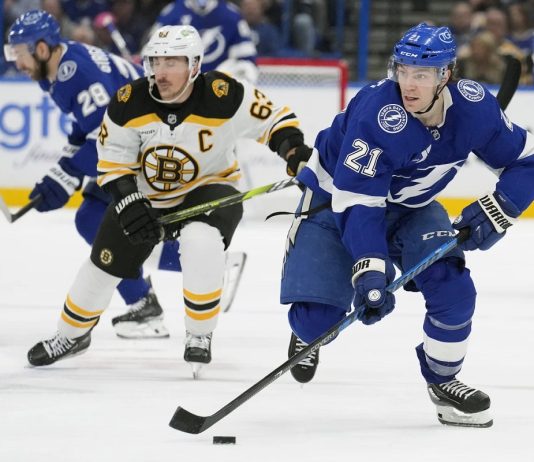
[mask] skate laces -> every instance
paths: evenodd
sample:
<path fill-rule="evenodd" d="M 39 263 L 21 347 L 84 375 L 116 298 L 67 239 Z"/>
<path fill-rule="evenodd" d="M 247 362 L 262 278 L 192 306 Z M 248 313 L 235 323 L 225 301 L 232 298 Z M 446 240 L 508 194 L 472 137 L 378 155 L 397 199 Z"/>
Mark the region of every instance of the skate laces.
<path fill-rule="evenodd" d="M 128 310 L 126 314 L 133 313 L 140 311 L 144 308 L 147 303 L 148 299 L 148 295 L 147 295 L 136 302 L 130 305 Z"/>
<path fill-rule="evenodd" d="M 455 379 L 445 383 L 439 384 L 438 383 L 438 387 L 444 391 L 456 396 L 464 400 L 468 398 L 475 393 L 477 390 L 464 384 Z"/>
<path fill-rule="evenodd" d="M 314 367 L 317 350 L 315 350 L 299 362 L 298 365 L 306 367 Z M 304 343 L 300 338 L 296 337 L 295 352 L 295 354 L 301 352 L 304 348 L 308 346 L 308 344 Z"/>
<path fill-rule="evenodd" d="M 75 343 L 68 338 L 63 336 L 59 332 L 58 331 L 52 339 L 43 341 L 43 345 L 48 355 L 53 358 L 61 355 L 66 352 L 70 350 Z"/>
<path fill-rule="evenodd" d="M 186 334 L 186 339 L 185 343 L 187 348 L 198 348 L 204 350 L 209 350 L 210 346 L 211 338 L 211 333 L 206 335 L 195 335 L 188 332 Z"/>

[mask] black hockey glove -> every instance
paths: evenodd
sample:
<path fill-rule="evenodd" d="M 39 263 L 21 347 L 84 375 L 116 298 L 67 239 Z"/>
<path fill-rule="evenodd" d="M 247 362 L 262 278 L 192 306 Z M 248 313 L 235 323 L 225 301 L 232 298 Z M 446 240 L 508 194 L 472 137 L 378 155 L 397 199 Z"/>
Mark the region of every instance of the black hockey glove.
<path fill-rule="evenodd" d="M 394 278 L 395 274 L 395 270 L 391 261 L 389 258 L 384 259 L 380 258 L 364 257 L 357 261 L 353 268 L 352 284 L 354 288 L 353 308 L 361 310 L 357 317 L 363 324 L 368 325 L 374 324 L 385 316 L 393 311 L 395 304 L 395 298 L 393 294 L 386 291 L 386 287 Z"/>
<path fill-rule="evenodd" d="M 286 171 L 289 176 L 294 177 L 300 172 L 307 162 L 311 156 L 313 149 L 304 144 L 299 146 L 288 151 L 286 155 L 286 160 L 287 164 Z"/>
<path fill-rule="evenodd" d="M 119 222 L 125 234 L 133 245 L 138 245 L 143 243 L 151 245 L 155 245 L 163 238 L 164 232 L 162 225 L 157 220 L 158 217 L 147 198 L 141 192 L 133 192 L 119 201 L 115 206 L 115 210 L 118 216 Z"/>

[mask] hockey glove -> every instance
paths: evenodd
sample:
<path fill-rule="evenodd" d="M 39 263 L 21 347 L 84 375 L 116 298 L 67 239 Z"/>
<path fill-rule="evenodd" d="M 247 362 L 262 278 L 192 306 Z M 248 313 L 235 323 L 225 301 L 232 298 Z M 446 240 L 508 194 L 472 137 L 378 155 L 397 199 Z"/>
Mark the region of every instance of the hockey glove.
<path fill-rule="evenodd" d="M 505 235 L 507 229 L 514 223 L 521 212 L 502 192 L 496 191 L 494 193 L 483 197 L 464 208 L 460 216 L 454 221 L 453 226 L 455 229 L 470 228 L 470 237 L 458 246 L 463 250 L 487 250 Z"/>
<path fill-rule="evenodd" d="M 134 192 L 120 200 L 115 206 L 115 210 L 118 216 L 119 222 L 125 234 L 133 245 L 138 245 L 143 243 L 151 245 L 155 245 L 163 238 L 164 232 L 162 225 L 157 220 L 158 217 L 147 198 L 141 192 Z"/>
<path fill-rule="evenodd" d="M 43 199 L 34 207 L 40 212 L 44 212 L 58 209 L 64 206 L 76 190 L 80 189 L 84 175 L 75 168 L 71 166 L 68 158 L 62 157 L 56 165 L 52 167 L 46 175 L 34 187 L 29 196 L 32 200 L 35 196 L 40 195 Z"/>
<path fill-rule="evenodd" d="M 313 149 L 304 144 L 299 146 L 288 151 L 286 155 L 286 160 L 287 164 L 286 171 L 289 176 L 294 177 L 300 172 L 307 162 L 311 156 Z"/>
<path fill-rule="evenodd" d="M 352 284 L 354 288 L 353 308 L 361 311 L 356 318 L 361 320 L 363 324 L 368 325 L 374 324 L 393 311 L 395 304 L 395 298 L 393 294 L 386 291 L 387 284 L 394 279 L 395 271 L 393 265 L 389 259 L 365 257 L 357 261 L 353 268 Z"/>

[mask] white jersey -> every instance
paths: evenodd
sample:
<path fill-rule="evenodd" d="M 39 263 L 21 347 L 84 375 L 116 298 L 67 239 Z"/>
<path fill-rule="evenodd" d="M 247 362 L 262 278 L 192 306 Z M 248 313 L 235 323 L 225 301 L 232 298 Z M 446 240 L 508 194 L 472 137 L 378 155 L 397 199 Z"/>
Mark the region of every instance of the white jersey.
<path fill-rule="evenodd" d="M 98 183 L 102 186 L 124 175 L 136 175 L 138 188 L 156 208 L 169 208 L 180 204 L 187 193 L 204 184 L 236 182 L 241 176 L 235 152 L 235 145 L 238 138 L 254 139 L 276 151 L 282 141 L 293 136 L 302 136 L 297 118 L 288 106 L 277 106 L 263 93 L 246 82 L 239 82 L 220 72 L 214 71 L 200 75 L 195 82 L 193 93 L 185 103 L 170 105 L 158 103 L 148 94 L 149 84 L 145 77 L 121 88 L 109 104 L 101 126 L 97 144 L 99 158 L 98 167 L 99 176 Z"/>

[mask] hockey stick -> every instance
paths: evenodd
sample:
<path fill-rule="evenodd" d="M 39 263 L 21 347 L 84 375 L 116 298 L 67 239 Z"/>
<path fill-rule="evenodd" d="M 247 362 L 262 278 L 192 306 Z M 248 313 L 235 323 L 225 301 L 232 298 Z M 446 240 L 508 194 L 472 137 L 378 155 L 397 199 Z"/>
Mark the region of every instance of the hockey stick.
<path fill-rule="evenodd" d="M 9 223 L 13 223 L 23 216 L 28 212 L 34 208 L 42 199 L 40 195 L 37 195 L 15 213 L 11 213 L 7 205 L 0 195 L 0 210 L 4 215 Z"/>
<path fill-rule="evenodd" d="M 506 110 L 518 86 L 521 74 L 521 64 L 519 60 L 512 56 L 508 55 L 505 57 L 506 61 L 506 67 L 503 76 L 502 82 L 496 97 L 502 110 Z"/>
<path fill-rule="evenodd" d="M 295 178 L 288 178 L 288 179 L 258 187 L 242 193 L 238 193 L 185 209 L 165 215 L 159 218 L 159 222 L 164 225 L 170 224 L 188 219 L 194 216 L 202 214 L 218 208 L 238 204 L 254 197 L 283 189 L 298 183 Z"/>
<path fill-rule="evenodd" d="M 197 434 L 206 430 L 243 404 L 267 386 L 276 380 L 307 356 L 334 339 L 339 333 L 353 323 L 357 319 L 361 306 L 352 311 L 343 319 L 318 338 L 240 395 L 213 414 L 208 416 L 200 416 L 192 413 L 179 406 L 168 424 L 173 428 L 188 433 Z M 386 289 L 390 292 L 394 292 L 418 275 L 432 264 L 452 250 L 459 244 L 467 239 L 470 233 L 469 228 L 464 228 L 453 238 L 438 248 L 390 284 Z"/>

